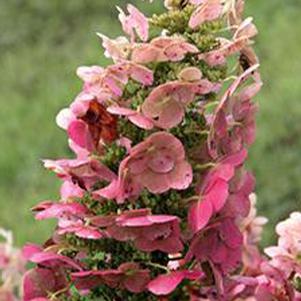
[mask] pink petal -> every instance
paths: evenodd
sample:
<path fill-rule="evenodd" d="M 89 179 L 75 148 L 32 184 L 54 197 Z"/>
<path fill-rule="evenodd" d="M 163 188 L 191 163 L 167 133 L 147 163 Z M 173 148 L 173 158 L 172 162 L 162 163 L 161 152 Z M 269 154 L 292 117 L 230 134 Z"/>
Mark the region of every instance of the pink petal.
<path fill-rule="evenodd" d="M 240 92 L 239 97 L 240 101 L 243 102 L 249 100 L 253 98 L 258 94 L 262 87 L 263 83 L 261 82 L 256 82 L 251 85 L 248 86 Z"/>
<path fill-rule="evenodd" d="M 209 202 L 211 203 L 213 207 L 215 212 L 219 212 L 223 207 L 224 206 L 229 195 L 229 188 L 228 183 L 223 180 L 217 180 L 211 187 L 209 192 L 204 196 L 204 201 Z"/>
<path fill-rule="evenodd" d="M 145 17 L 143 13 L 140 12 L 137 8 L 130 4 L 127 7 L 129 12 L 136 24 L 135 23 L 135 28 L 139 36 L 143 41 L 147 41 L 148 37 L 148 33 L 149 27 L 147 18 Z"/>
<path fill-rule="evenodd" d="M 70 138 L 71 139 L 78 145 L 83 148 L 90 150 L 90 151 L 93 150 L 93 143 L 88 127 L 84 122 L 80 120 L 72 121 L 68 128 L 68 134 Z"/>
<path fill-rule="evenodd" d="M 242 149 L 242 150 L 236 153 L 226 157 L 220 162 L 223 164 L 229 164 L 235 167 L 239 166 L 240 165 L 246 160 L 248 153 L 246 149 Z"/>
<path fill-rule="evenodd" d="M 147 240 L 143 237 L 138 236 L 134 241 L 134 244 L 136 248 L 142 251 L 147 252 L 159 251 L 170 254 L 174 254 L 182 251 L 183 249 L 183 245 L 179 237 L 171 235 L 171 236 L 165 239 L 159 240 Z"/>
<path fill-rule="evenodd" d="M 115 180 L 113 180 L 107 187 L 97 190 L 93 192 L 94 197 L 96 198 L 100 197 L 108 199 L 115 199 L 118 194 L 120 188 L 120 184 L 119 181 Z"/>
<path fill-rule="evenodd" d="M 160 50 L 157 48 L 149 44 L 142 44 L 133 50 L 132 55 L 132 60 L 136 63 L 143 64 L 147 64 L 149 63 L 158 61 L 160 57 Z"/>
<path fill-rule="evenodd" d="M 157 127 L 159 127 L 163 129 L 170 129 L 180 124 L 184 117 L 185 112 L 182 104 L 171 99 L 162 106 L 160 114 L 157 119 L 155 119 L 154 123 L 155 123 Z"/>
<path fill-rule="evenodd" d="M 30 259 L 30 261 L 39 264 L 47 266 L 58 266 L 63 265 L 77 270 L 81 270 L 82 268 L 74 261 L 68 257 L 50 252 L 41 252 L 33 255 Z"/>
<path fill-rule="evenodd" d="M 173 216 L 165 215 L 148 215 L 150 216 L 134 217 L 130 218 L 123 221 L 122 221 L 121 225 L 124 226 L 130 227 L 134 227 L 149 226 L 154 224 L 158 224 L 167 223 L 177 220 L 177 217 Z"/>
<path fill-rule="evenodd" d="M 118 8 L 120 13 L 119 15 L 119 19 L 122 25 L 124 31 L 131 36 L 131 39 L 133 43 L 135 39 L 135 31 L 136 31 L 139 37 L 145 42 L 148 38 L 148 33 L 149 27 L 147 18 L 136 8 L 132 5 L 128 4 L 127 8 L 130 15 L 126 15 L 120 8 Z"/>
<path fill-rule="evenodd" d="M 224 55 L 223 51 L 217 50 L 213 51 L 212 51 L 204 55 L 204 59 L 207 64 L 211 67 L 217 66 L 219 65 L 223 65 L 226 63 L 226 59 Z"/>
<path fill-rule="evenodd" d="M 184 42 L 180 43 L 176 42 L 168 46 L 164 49 L 164 53 L 168 59 L 170 61 L 175 62 L 180 61 L 184 59 L 187 53 L 195 53 L 199 52 L 198 48 L 196 46 L 185 43 Z"/>
<path fill-rule="evenodd" d="M 80 198 L 84 196 L 84 190 L 79 187 L 79 186 L 75 184 L 71 181 L 64 181 L 60 189 L 60 194 L 62 199 L 65 200 L 77 198 Z"/>
<path fill-rule="evenodd" d="M 202 201 L 195 202 L 190 208 L 189 211 L 188 219 L 190 227 L 194 234 L 195 233 L 196 233 L 204 228 L 208 223 L 213 214 L 213 207 L 211 202 L 206 200 Z"/>
<path fill-rule="evenodd" d="M 153 171 L 157 173 L 167 173 L 171 171 L 174 167 L 175 165 L 174 158 L 171 157 L 166 154 L 162 154 L 156 153 L 156 155 L 150 157 L 148 163 L 148 167 Z"/>
<path fill-rule="evenodd" d="M 134 115 L 136 112 L 136 111 L 123 107 L 117 106 L 113 105 L 115 106 L 111 106 L 107 108 L 107 111 L 110 113 L 115 115 L 128 116 Z"/>
<path fill-rule="evenodd" d="M 131 161 L 129 165 L 130 172 L 135 175 L 143 173 L 147 168 L 148 161 L 149 159 L 147 155 L 145 154 L 141 154 L 140 156 L 133 159 Z"/>
<path fill-rule="evenodd" d="M 43 251 L 42 247 L 38 246 L 40 245 L 31 244 L 27 244 L 23 247 L 22 251 L 22 255 L 23 255 L 25 259 L 30 260 L 34 254 L 39 253 Z"/>
<path fill-rule="evenodd" d="M 102 67 L 98 66 L 92 66 L 90 67 L 84 66 L 77 68 L 77 73 L 78 77 L 82 79 L 85 82 L 89 82 L 89 83 L 93 82 L 99 78 L 99 76 L 103 74 L 104 70 Z"/>
<path fill-rule="evenodd" d="M 157 194 L 163 193 L 169 190 L 170 188 L 168 175 L 164 174 L 159 175 L 155 173 L 150 170 L 149 170 L 137 176 L 136 181 L 137 181 L 147 188 L 150 192 L 155 193 L 159 193 Z"/>
<path fill-rule="evenodd" d="M 156 295 L 168 295 L 174 291 L 177 287 L 184 279 L 186 276 L 186 272 L 184 271 L 174 271 L 170 273 L 165 275 L 161 275 L 156 278 L 149 283 L 148 286 L 148 290 L 152 293 Z"/>
<path fill-rule="evenodd" d="M 131 78 L 146 86 L 149 86 L 153 84 L 154 78 L 153 71 L 141 65 L 136 64 L 132 64 L 130 68 L 130 72 Z"/>
<path fill-rule="evenodd" d="M 84 206 L 78 203 L 53 203 L 48 206 L 43 210 L 42 210 L 36 214 L 36 218 L 37 220 L 41 220 L 51 218 L 60 218 L 62 215 L 67 214 L 78 215 L 82 215 L 86 213 L 88 209 Z"/>
<path fill-rule="evenodd" d="M 75 119 L 76 119 L 75 115 L 73 114 L 69 108 L 64 108 L 66 109 L 62 109 L 58 114 L 56 118 L 56 122 L 58 126 L 65 130 L 67 130 L 70 123 Z"/>
<path fill-rule="evenodd" d="M 176 160 L 179 161 L 183 160 L 185 157 L 185 150 L 183 145 L 181 141 L 177 138 L 171 134 L 166 132 L 158 132 L 154 134 L 153 134 L 149 137 L 149 141 L 156 147 L 157 151 L 158 149 L 161 153 L 163 150 L 165 154 L 166 151 L 173 155 Z"/>
<path fill-rule="evenodd" d="M 169 175 L 169 181 L 171 188 L 179 190 L 183 190 L 188 188 L 191 183 L 193 178 L 193 174 L 191 165 L 187 162 L 186 161 L 182 161 L 177 164 L 173 170 Z"/>
<path fill-rule="evenodd" d="M 74 283 L 75 287 L 79 290 L 82 290 L 91 289 L 95 287 L 99 286 L 103 284 L 102 273 L 101 271 L 86 271 L 84 272 L 79 272 L 73 273 L 71 274 L 71 278 Z"/>
<path fill-rule="evenodd" d="M 78 237 L 87 239 L 96 240 L 100 239 L 104 237 L 103 233 L 102 233 L 98 230 L 92 227 L 86 226 L 71 226 L 65 228 L 59 229 L 58 233 L 62 235 L 66 234 L 67 233 L 73 233 Z"/>
<path fill-rule="evenodd" d="M 131 275 L 127 276 L 123 283 L 126 289 L 133 293 L 139 293 L 143 292 L 146 288 L 150 280 L 149 270 L 138 270 L 136 271 L 132 271 L 133 275 Z M 130 270 L 129 273 L 131 272 Z"/>
<path fill-rule="evenodd" d="M 203 76 L 201 71 L 199 68 L 195 67 L 187 67 L 182 70 L 181 71 L 178 76 L 180 80 L 185 81 L 192 82 L 201 80 L 202 76 Z"/>
<path fill-rule="evenodd" d="M 197 8 L 191 17 L 189 22 L 189 26 L 193 29 L 201 25 L 206 21 L 211 21 L 216 19 L 219 18 L 222 12 L 223 8 L 219 0 L 209 0 L 205 1 L 198 7 Z"/>
<path fill-rule="evenodd" d="M 139 113 L 137 113 L 134 115 L 129 116 L 129 120 L 134 124 L 139 127 L 146 130 L 150 130 L 154 128 L 154 124 L 152 120 L 146 117 Z"/>

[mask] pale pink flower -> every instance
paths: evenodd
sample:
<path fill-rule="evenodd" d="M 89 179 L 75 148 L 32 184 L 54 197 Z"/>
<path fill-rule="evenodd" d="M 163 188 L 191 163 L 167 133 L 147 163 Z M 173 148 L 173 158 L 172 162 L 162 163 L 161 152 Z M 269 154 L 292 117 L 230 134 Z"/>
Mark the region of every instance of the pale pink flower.
<path fill-rule="evenodd" d="M 137 8 L 130 4 L 129 5 L 128 3 L 127 8 L 129 15 L 126 15 L 122 9 L 118 7 L 119 13 L 119 19 L 122 25 L 122 27 L 125 33 L 127 33 L 130 37 L 132 42 L 134 42 L 137 34 L 140 39 L 144 42 L 148 40 L 148 36 L 149 26 L 148 21 L 144 14 L 140 12 Z"/>
<path fill-rule="evenodd" d="M 250 211 L 247 217 L 243 218 L 239 223 L 240 228 L 243 235 L 243 249 L 242 258 L 244 273 L 248 275 L 257 275 L 260 271 L 260 266 L 263 261 L 263 257 L 260 253 L 258 246 L 258 244 L 261 240 L 263 230 L 263 226 L 269 221 L 265 217 L 257 216 L 256 201 L 256 194 L 252 194 L 248 197 L 250 198 L 251 206 Z"/>
<path fill-rule="evenodd" d="M 295 273 L 301 274 L 300 253 L 301 255 L 301 236 L 300 232 L 301 226 L 301 212 L 293 212 L 288 219 L 279 223 L 276 228 L 276 231 L 279 236 L 278 241 L 278 245 L 270 247 L 265 249 L 265 253 L 273 259 L 269 263 L 276 268 L 282 271 L 288 279 Z"/>
<path fill-rule="evenodd" d="M 104 35 L 100 33 L 96 33 L 102 40 L 102 44 L 105 50 L 105 51 L 104 55 L 108 58 L 112 58 L 114 62 L 117 62 L 121 60 L 125 60 L 128 59 L 131 51 L 132 45 L 128 40 L 127 38 L 122 36 L 115 39 L 111 39 Z"/>
<path fill-rule="evenodd" d="M 158 132 L 148 137 L 146 140 L 133 147 L 130 152 L 129 156 L 122 161 L 119 168 L 119 175 L 117 181 L 112 181 L 110 186 L 95 192 L 96 195 L 108 198 L 115 198 L 118 202 L 122 203 L 126 198 L 137 197 L 144 186 L 152 193 L 162 193 L 172 189 L 183 190 L 189 187 L 192 180 L 192 168 L 185 158 L 185 151 L 181 142 L 171 134 L 164 132 Z"/>
<path fill-rule="evenodd" d="M 125 85 L 128 79 L 126 75 L 121 72 L 114 72 L 108 67 L 107 69 L 97 66 L 92 66 L 90 67 L 86 66 L 82 66 L 77 69 L 77 75 L 83 80 L 84 84 L 83 91 L 97 98 L 101 102 L 106 98 L 112 97 L 113 98 L 120 97 L 122 94 L 124 85 Z"/>
<path fill-rule="evenodd" d="M 187 67 L 183 69 L 182 69 L 178 76 L 179 80 L 186 82 L 195 82 L 201 80 L 203 75 L 200 69 L 196 67 Z"/>
<path fill-rule="evenodd" d="M 285 273 L 279 269 L 266 262 L 261 264 L 262 275 L 256 277 L 259 283 L 256 289 L 254 295 L 257 300 L 268 300 L 291 301 L 298 301 L 298 299 L 295 299 L 295 293 L 293 288 L 290 282 L 286 277 Z"/>
<path fill-rule="evenodd" d="M 143 142 L 133 147 L 129 157 L 125 159 L 128 163 L 126 165 L 128 172 L 134 179 L 153 193 L 162 193 L 170 189 L 182 190 L 188 188 L 192 180 L 192 170 L 190 164 L 186 161 L 184 148 L 181 142 L 171 134 L 164 132 L 158 132 L 150 136 Z"/>
<path fill-rule="evenodd" d="M 257 216 L 257 210 L 256 205 L 257 199 L 255 194 L 254 193 L 250 195 L 251 208 L 249 214 L 246 218 L 241 221 L 240 226 L 241 229 L 245 236 L 246 242 L 247 245 L 252 244 L 250 245 L 255 245 L 260 242 L 262 238 L 262 234 L 264 225 L 268 222 L 268 219 L 262 216 Z"/>
<path fill-rule="evenodd" d="M 96 98 L 99 103 L 103 103 L 109 100 L 116 100 L 122 96 L 124 87 L 127 83 L 130 78 L 146 86 L 151 85 L 153 81 L 153 72 L 149 69 L 144 66 L 139 65 L 137 62 L 133 62 L 125 60 L 121 60 L 114 65 L 110 66 L 105 69 L 98 66 L 93 66 L 89 67 L 85 66 L 79 67 L 77 70 L 77 74 L 84 82 L 83 92 L 93 98 Z M 77 99 L 75 102 L 76 104 L 81 100 L 77 101 Z M 76 116 L 79 114 L 75 112 Z"/>
<path fill-rule="evenodd" d="M 17 301 L 21 295 L 21 279 L 22 275 L 25 271 L 25 260 L 21 252 L 13 246 L 13 237 L 11 232 L 0 228 L 0 234 L 1 238 L 0 247 L 0 300 L 7 301 Z M 2 238 L 4 238 L 4 242 L 2 242 Z"/>

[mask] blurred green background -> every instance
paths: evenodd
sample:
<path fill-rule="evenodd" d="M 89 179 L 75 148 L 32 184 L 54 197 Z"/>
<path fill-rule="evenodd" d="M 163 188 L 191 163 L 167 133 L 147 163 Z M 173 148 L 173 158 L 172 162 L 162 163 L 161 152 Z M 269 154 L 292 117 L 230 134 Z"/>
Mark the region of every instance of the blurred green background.
<path fill-rule="evenodd" d="M 78 65 L 107 64 L 95 32 L 99 31 L 113 37 L 117 36 L 120 32 L 115 5 L 124 6 L 127 1 L 105 0 L 1 0 L 0 5 L 0 138 L 0 225 L 14 231 L 19 245 L 29 241 L 41 242 L 47 238 L 50 233 L 51 222 L 35 222 L 28 208 L 42 200 L 58 198 L 59 184 L 54 175 L 44 171 L 39 160 L 41 158 L 56 158 L 69 155 L 65 133 L 55 125 L 55 116 L 60 108 L 68 105 L 79 91 L 81 84 L 74 73 Z M 260 213 L 267 215 L 271 221 L 265 236 L 265 244 L 273 240 L 272 228 L 278 220 L 287 216 L 290 211 L 299 209 L 301 202 L 301 42 L 301 0 L 247 0 L 247 15 L 253 15 L 260 31 L 256 47 L 262 63 L 262 72 L 265 85 L 259 99 L 261 109 L 258 118 L 258 139 L 250 154 L 250 167 L 257 175 L 257 190 Z M 162 0 L 157 0 L 152 4 L 140 1 L 132 1 L 149 13 L 161 10 Z"/>

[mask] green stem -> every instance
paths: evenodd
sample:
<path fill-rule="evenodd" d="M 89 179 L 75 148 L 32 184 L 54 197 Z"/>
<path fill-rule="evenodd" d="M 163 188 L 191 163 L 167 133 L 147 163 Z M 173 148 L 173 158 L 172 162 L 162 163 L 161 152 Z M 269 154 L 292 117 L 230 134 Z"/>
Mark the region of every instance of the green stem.
<path fill-rule="evenodd" d="M 197 164 L 192 168 L 197 171 L 202 171 L 209 168 L 217 166 L 216 165 L 216 164 L 212 162 L 208 162 L 210 163 L 202 164 Z"/>
<path fill-rule="evenodd" d="M 164 270 L 167 272 L 169 272 L 169 269 L 166 267 L 162 265 L 156 263 L 150 262 L 146 262 L 145 264 L 150 266 Z"/>

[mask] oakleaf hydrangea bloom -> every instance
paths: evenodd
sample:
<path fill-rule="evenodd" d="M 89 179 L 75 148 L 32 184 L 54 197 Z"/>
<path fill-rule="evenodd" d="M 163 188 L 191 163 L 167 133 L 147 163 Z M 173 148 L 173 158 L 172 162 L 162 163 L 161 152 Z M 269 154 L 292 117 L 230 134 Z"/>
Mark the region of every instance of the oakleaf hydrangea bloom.
<path fill-rule="evenodd" d="M 296 213 L 276 228 L 280 236 L 278 246 L 266 250 L 268 257 L 260 254 L 258 244 L 265 218 L 257 217 L 254 198 L 255 178 L 245 165 L 249 147 L 254 142 L 256 131 L 255 117 L 257 106 L 254 100 L 262 85 L 258 60 L 252 46 L 257 30 L 251 17 L 244 18 L 244 0 L 165 0 L 166 12 L 148 17 L 131 4 L 119 9 L 119 17 L 125 36 L 111 38 L 99 33 L 106 57 L 112 58 L 114 64 L 104 67 L 95 65 L 78 67 L 77 74 L 84 85 L 72 103 L 57 115 L 57 124 L 67 133 L 69 145 L 74 154 L 73 158 L 43 161 L 46 168 L 54 172 L 62 182 L 58 201 L 46 200 L 32 208 L 37 220 L 56 219 L 57 224 L 50 238 L 41 246 L 27 244 L 23 251 L 25 258 L 35 265 L 24 275 L 24 301 L 57 301 L 124 300 L 135 301 L 172 300 L 211 301 L 300 300 L 301 283 L 300 258 L 300 214 Z"/>
<path fill-rule="evenodd" d="M 13 237 L 11 232 L 0 228 L 0 235 L 1 239 L 0 244 L 0 300 L 7 301 L 17 301 L 21 300 L 22 289 L 21 288 L 22 279 L 22 275 L 25 271 L 25 259 L 22 255 L 22 252 L 13 246 Z M 4 242 L 1 240 L 4 239 Z"/>

